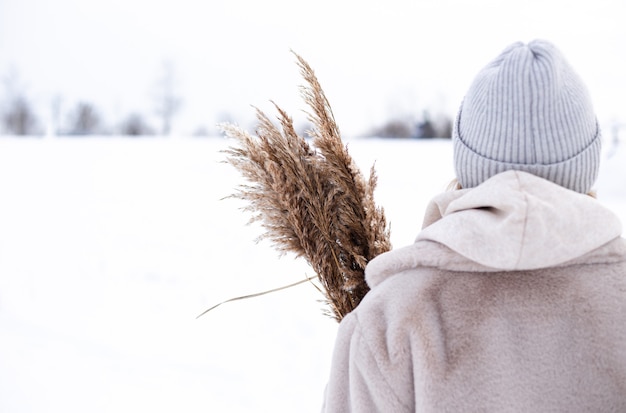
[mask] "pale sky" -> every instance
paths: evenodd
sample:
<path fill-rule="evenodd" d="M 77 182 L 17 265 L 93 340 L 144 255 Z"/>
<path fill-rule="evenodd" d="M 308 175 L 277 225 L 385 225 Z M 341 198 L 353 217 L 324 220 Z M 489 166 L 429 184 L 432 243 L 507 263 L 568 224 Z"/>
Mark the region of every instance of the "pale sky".
<path fill-rule="evenodd" d="M 75 0 L 0 0 L 0 76 L 15 70 L 42 117 L 50 116 L 51 101 L 61 95 L 63 111 L 68 111 L 80 100 L 94 102 L 111 124 L 132 110 L 151 115 L 155 106 L 151 98 L 164 60 L 172 61 L 177 75 L 177 89 L 185 102 L 173 126 L 179 133 L 190 133 L 200 126 L 211 128 L 228 113 L 232 120 L 246 126 L 253 120 L 252 104 L 272 113 L 269 100 L 274 100 L 298 121 L 304 108 L 297 89 L 301 82 L 291 49 L 303 56 L 315 70 L 331 104 L 343 135 L 355 135 L 386 119 L 421 114 L 424 109 L 453 115 L 476 72 L 510 43 L 542 38 L 555 42 L 589 86 L 601 124 L 616 119 L 626 120 L 626 9 L 624 0 L 532 0 L 516 1 L 490 0 L 359 0 L 225 0 L 221 1 Z"/>

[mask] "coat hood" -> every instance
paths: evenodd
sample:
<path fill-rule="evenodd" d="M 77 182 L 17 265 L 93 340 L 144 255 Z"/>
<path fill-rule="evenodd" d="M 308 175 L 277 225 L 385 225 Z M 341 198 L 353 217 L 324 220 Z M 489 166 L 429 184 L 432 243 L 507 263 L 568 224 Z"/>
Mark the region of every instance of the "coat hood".
<path fill-rule="evenodd" d="M 508 171 L 493 177 L 474 189 L 446 192 L 433 199 L 427 209 L 422 230 L 417 239 L 436 241 L 477 263 L 502 270 L 529 270 L 554 266 L 569 261 L 585 254 L 620 236 L 622 231 L 619 219 L 609 210 L 592 197 L 572 191 L 531 174 L 518 171 Z"/>
<path fill-rule="evenodd" d="M 622 228 L 618 217 L 592 197 L 572 191 L 529 173 L 518 171 L 508 171 L 494 176 L 475 188 L 445 192 L 435 197 L 427 207 L 422 231 L 418 236 L 414 245 L 389 252 L 371 261 L 366 272 L 369 283 L 381 275 L 416 266 L 437 266 L 452 270 L 495 271 L 530 270 L 557 266 L 584 256 L 615 239 L 620 237 Z"/>

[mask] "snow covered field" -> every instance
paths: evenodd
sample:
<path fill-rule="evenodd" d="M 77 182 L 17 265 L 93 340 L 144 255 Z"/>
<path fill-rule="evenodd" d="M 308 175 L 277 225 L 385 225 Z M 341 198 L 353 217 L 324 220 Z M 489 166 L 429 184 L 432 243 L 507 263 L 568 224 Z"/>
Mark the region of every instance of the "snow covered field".
<path fill-rule="evenodd" d="M 57 138 L 33 139 L 0 138 L 0 412 L 319 412 L 337 324 L 321 314 L 320 293 L 308 284 L 266 296 L 224 305 L 196 320 L 195 316 L 212 305 L 229 298 L 291 283 L 313 273 L 304 262 L 288 255 L 282 258 L 266 243 L 254 244 L 261 228 L 246 225 L 248 218 L 234 199 L 223 200 L 242 180 L 233 168 L 220 162 L 228 142 L 224 139 L 158 138 L 139 139 L 109 138 Z M 377 202 L 384 207 L 392 227 L 393 246 L 409 244 L 418 232 L 426 202 L 453 178 L 450 141 L 395 141 L 349 140 L 349 151 L 366 172 L 375 160 L 379 178 Z M 598 186 L 600 201 L 610 206 L 626 223 L 626 151 L 623 147 L 604 162 Z"/>

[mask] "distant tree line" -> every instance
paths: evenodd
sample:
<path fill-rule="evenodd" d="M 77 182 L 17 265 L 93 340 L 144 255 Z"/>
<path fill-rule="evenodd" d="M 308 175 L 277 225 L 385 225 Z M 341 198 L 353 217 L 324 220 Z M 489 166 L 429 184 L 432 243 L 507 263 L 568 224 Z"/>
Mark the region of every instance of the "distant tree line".
<path fill-rule="evenodd" d="M 45 133 L 47 128 L 52 128 L 52 134 L 63 136 L 114 135 L 142 136 L 149 135 L 169 135 L 172 130 L 173 121 L 181 106 L 182 100 L 175 91 L 175 77 L 172 62 L 164 62 L 162 73 L 155 85 L 153 96 L 154 108 L 153 112 L 161 122 L 160 129 L 154 126 L 143 113 L 135 112 L 127 114 L 113 124 L 107 123 L 99 109 L 90 101 L 79 101 L 68 111 L 61 113 L 61 97 L 56 97 L 51 103 L 52 119 L 45 123 L 35 110 L 35 106 L 29 98 L 15 71 L 10 72 L 3 78 L 2 91 L 0 95 L 0 134 L 23 136 L 30 135 L 41 135 Z"/>
<path fill-rule="evenodd" d="M 372 129 L 366 136 L 372 137 L 391 138 L 413 138 L 417 139 L 430 138 L 451 138 L 453 122 L 449 116 L 440 113 L 434 119 L 427 110 L 422 115 L 421 119 L 417 120 L 410 118 L 397 118 L 386 121 L 385 123 Z"/>
<path fill-rule="evenodd" d="M 115 125 L 110 126 L 105 123 L 101 114 L 94 104 L 88 102 L 80 101 L 68 112 L 66 121 L 54 122 L 54 134 L 60 136 L 117 135 L 139 136 L 154 135 L 158 132 L 146 119 L 142 114 L 132 113 L 127 115 Z M 0 103 L 1 110 L 0 127 L 3 134 L 20 136 L 41 135 L 45 133 L 45 128 L 43 123 L 30 102 L 25 96 L 21 95 Z"/>
<path fill-rule="evenodd" d="M 69 110 L 62 111 L 62 97 L 55 97 L 50 104 L 51 119 L 43 122 L 14 71 L 3 78 L 3 92 L 0 96 L 0 134 L 24 136 L 31 135 L 40 136 L 47 132 L 57 136 L 123 135 L 132 136 L 169 135 L 172 130 L 172 124 L 182 104 L 182 100 L 175 89 L 175 76 L 172 62 L 165 62 L 152 94 L 153 113 L 160 123 L 159 127 L 155 126 L 144 113 L 134 112 L 126 114 L 113 123 L 107 122 L 101 112 L 94 103 L 86 100 L 74 103 Z M 425 110 L 420 118 L 413 116 L 392 118 L 371 129 L 365 136 L 374 136 L 384 138 L 450 138 L 452 133 L 452 119 L 448 116 L 440 114 L 433 116 Z M 204 127 L 198 127 L 193 135 L 207 136 L 210 132 Z M 220 114 L 223 119 L 230 120 L 228 114 Z M 301 132 L 304 137 L 306 128 L 303 126 Z"/>

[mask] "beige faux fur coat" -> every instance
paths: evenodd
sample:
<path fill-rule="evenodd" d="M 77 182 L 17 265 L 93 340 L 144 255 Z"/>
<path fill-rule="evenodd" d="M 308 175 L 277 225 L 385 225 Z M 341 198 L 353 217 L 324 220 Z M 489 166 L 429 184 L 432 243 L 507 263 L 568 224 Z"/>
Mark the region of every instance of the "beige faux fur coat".
<path fill-rule="evenodd" d="M 495 176 L 474 189 L 446 192 L 435 198 L 428 207 L 423 229 L 413 245 L 378 256 L 367 266 L 366 277 L 371 290 L 356 310 L 344 318 L 339 328 L 323 412 L 626 412 L 626 242 L 621 237 L 621 225 L 617 217 L 591 197 L 574 192 L 527 173 L 510 171 Z"/>

